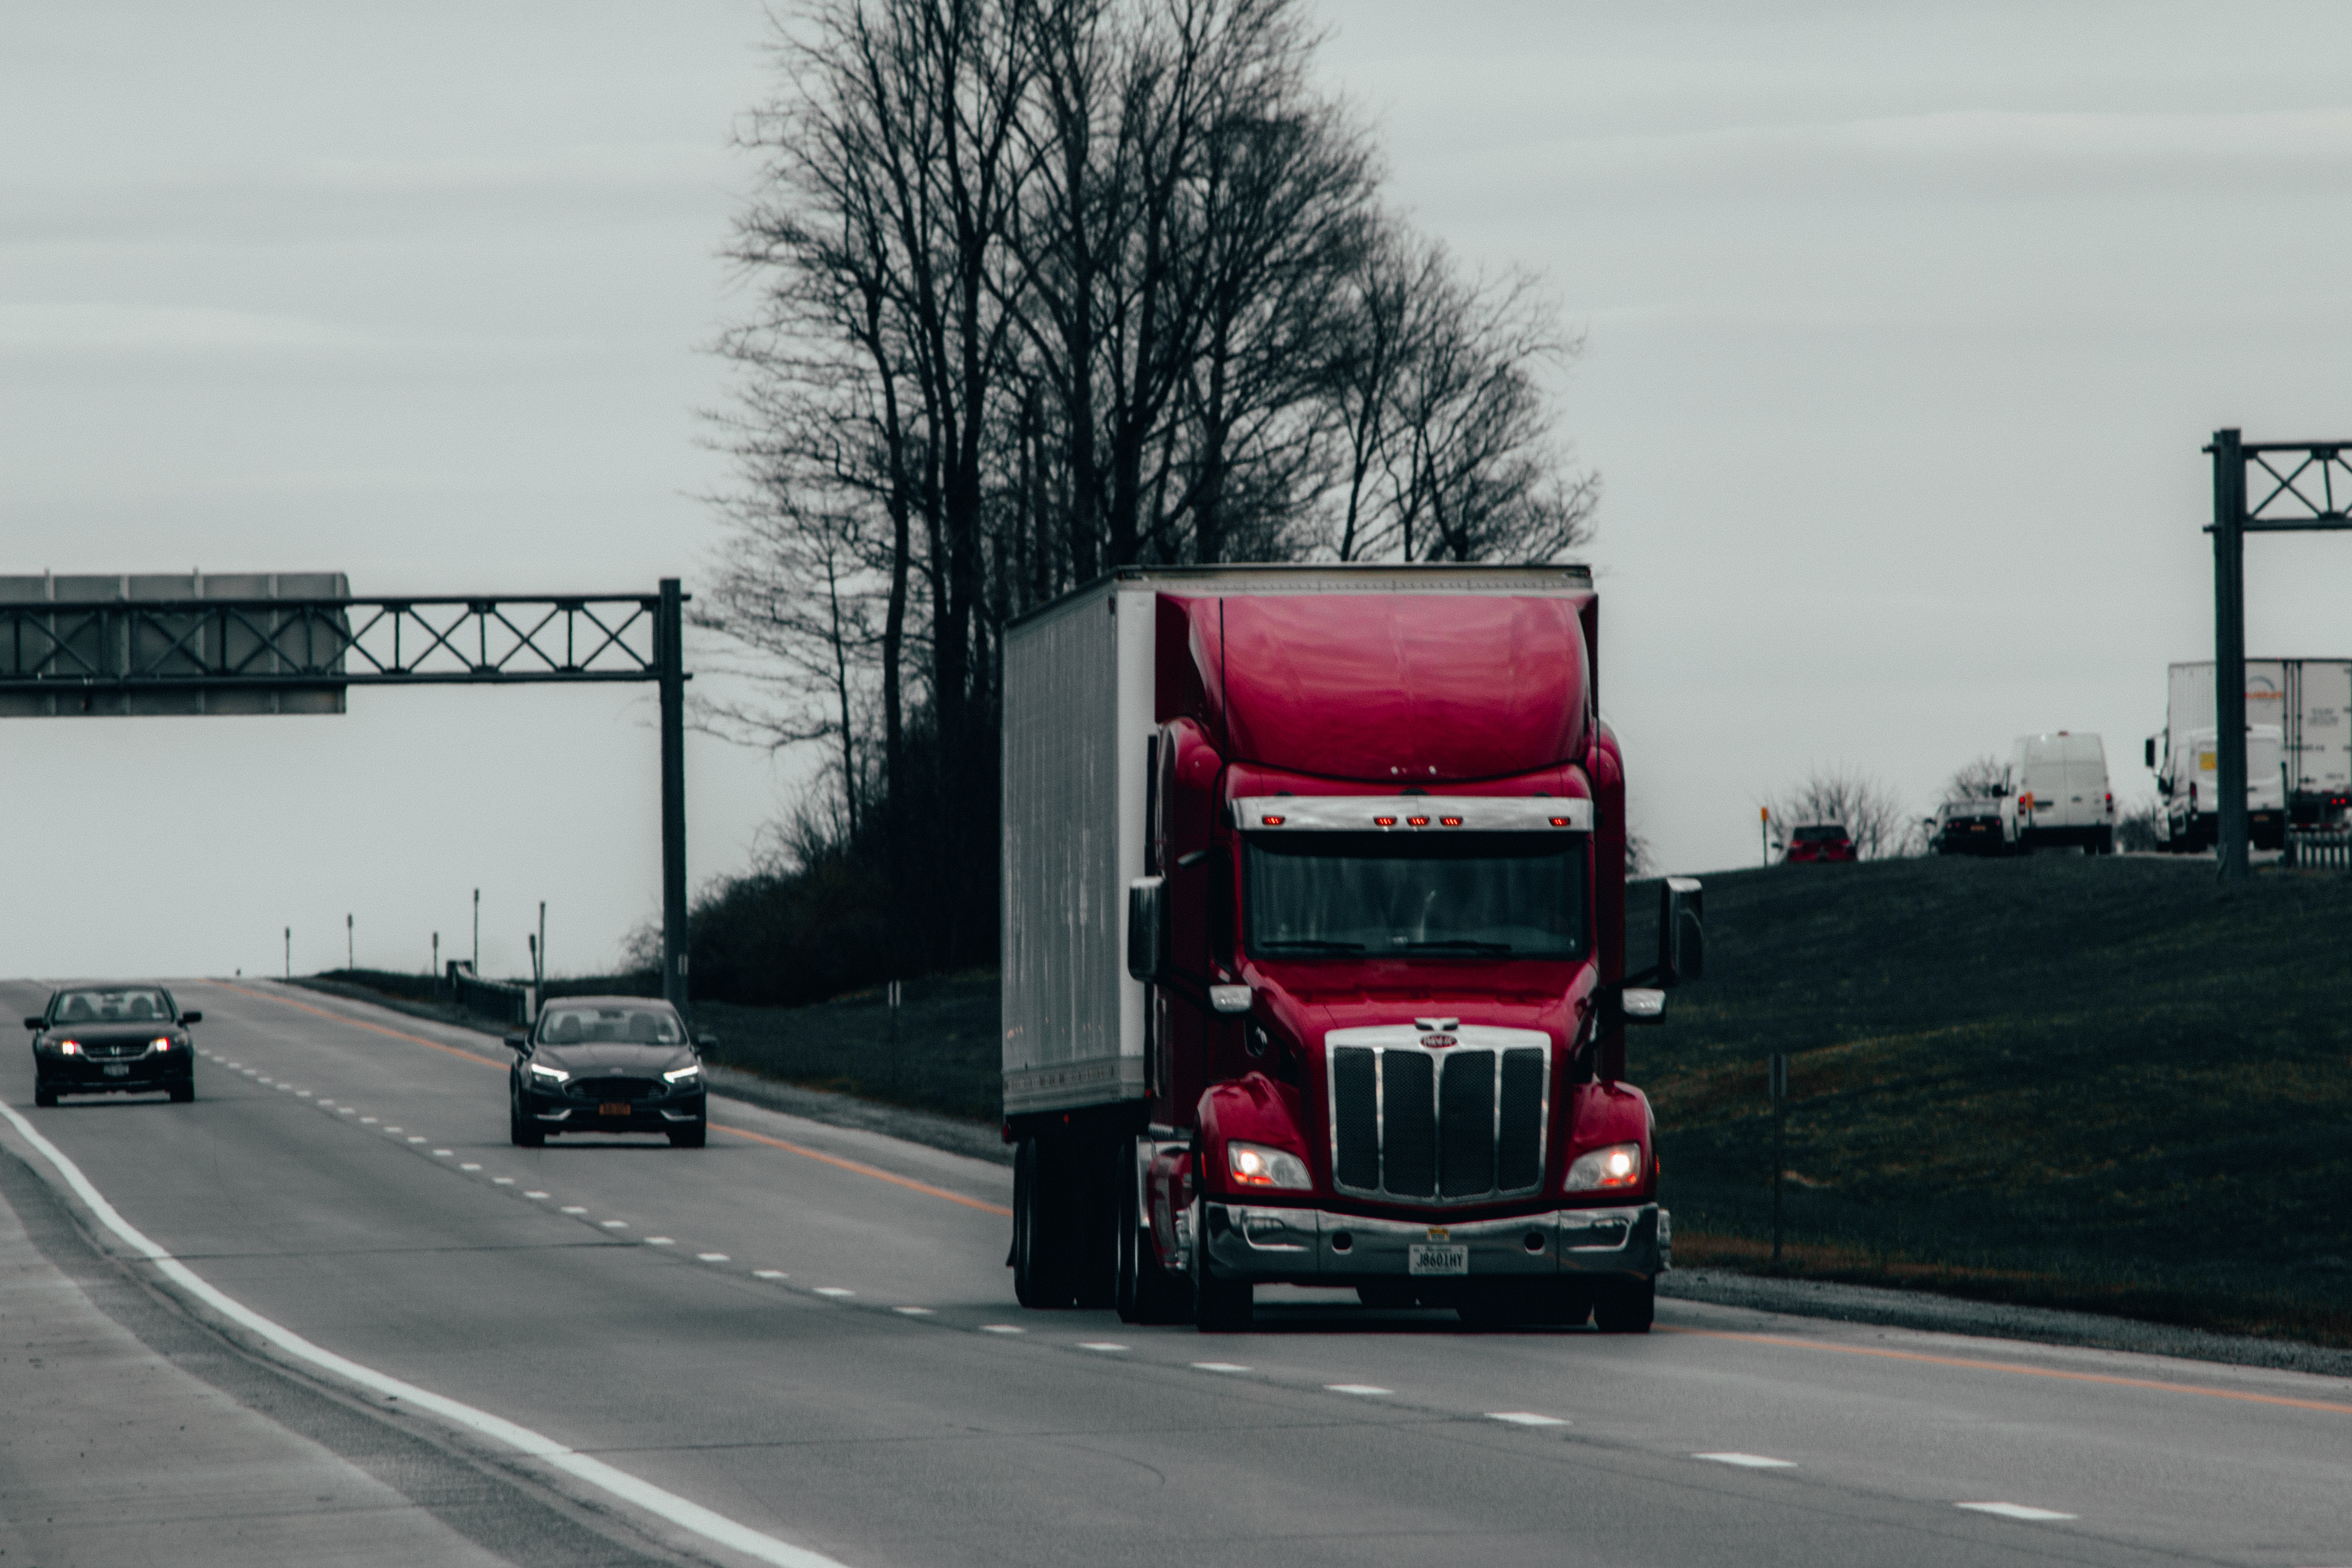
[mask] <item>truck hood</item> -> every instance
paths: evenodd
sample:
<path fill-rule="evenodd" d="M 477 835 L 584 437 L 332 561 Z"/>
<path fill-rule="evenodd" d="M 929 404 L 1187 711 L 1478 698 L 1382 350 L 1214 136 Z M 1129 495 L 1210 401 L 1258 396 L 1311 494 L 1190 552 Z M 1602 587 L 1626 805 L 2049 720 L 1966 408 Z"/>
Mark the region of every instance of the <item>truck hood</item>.
<path fill-rule="evenodd" d="M 1563 1041 L 1577 1027 L 1599 977 L 1591 962 L 1555 963 L 1386 963 L 1370 965 L 1297 964 L 1251 965 L 1245 974 L 1276 1021 L 1310 1051 L 1320 1047 L 1324 1035 L 1333 1029 L 1412 1024 L 1417 1017 L 1454 1017 L 1460 1025 L 1542 1030 Z"/>

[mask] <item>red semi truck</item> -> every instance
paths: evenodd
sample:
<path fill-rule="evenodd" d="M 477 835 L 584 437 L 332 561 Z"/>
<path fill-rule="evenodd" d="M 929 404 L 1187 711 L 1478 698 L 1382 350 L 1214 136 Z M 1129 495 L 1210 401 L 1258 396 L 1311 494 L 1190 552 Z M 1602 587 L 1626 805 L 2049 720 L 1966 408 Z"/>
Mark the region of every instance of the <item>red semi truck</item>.
<path fill-rule="evenodd" d="M 1645 1331 L 1670 1251 L 1649 1102 L 1624 1079 L 1624 1026 L 1662 1017 L 1664 990 L 1701 968 L 1700 888 L 1682 879 L 1662 884 L 1657 964 L 1626 974 L 1624 772 L 1596 699 L 1598 600 L 1582 567 L 1354 566 L 1125 568 L 1011 624 L 1004 639 L 1003 999 L 1005 1137 L 1017 1144 L 1012 1268 L 1024 1307 L 1115 1306 L 1128 1320 L 1245 1328 L 1258 1284 L 1352 1288 L 1369 1306 L 1451 1306 L 1471 1321 L 1595 1322 L 1605 1331 Z"/>

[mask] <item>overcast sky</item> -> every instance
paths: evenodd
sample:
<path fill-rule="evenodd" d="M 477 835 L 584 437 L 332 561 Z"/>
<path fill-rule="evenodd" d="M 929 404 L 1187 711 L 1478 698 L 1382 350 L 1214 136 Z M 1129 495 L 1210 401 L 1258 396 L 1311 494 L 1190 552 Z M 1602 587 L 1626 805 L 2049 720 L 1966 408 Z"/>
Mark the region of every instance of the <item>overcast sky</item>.
<path fill-rule="evenodd" d="M 2344 257 L 2352 251 L 2352 11 L 2342 6 L 1422 4 L 1329 0 L 1327 79 L 1381 124 L 1399 202 L 1474 260 L 1541 268 L 1588 351 L 1564 385 L 1565 425 L 1607 486 L 1591 556 L 1604 583 L 1603 702 L 1628 745 L 1636 826 L 1682 871 L 1754 863 L 1756 803 L 1819 763 L 1863 769 L 1924 812 L 1952 767 L 2032 729 L 2103 732 L 2119 797 L 2147 795 L 2138 741 L 2162 725 L 2165 664 L 2210 655 L 2208 436 L 2352 437 Z M 723 477 L 696 437 L 722 378 L 702 347 L 740 306 L 716 253 L 749 180 L 729 128 L 768 89 L 762 9 L 743 0 L 331 7 L 221 1 L 209 6 L 12 5 L 0 82 L 0 572 L 341 570 L 364 593 L 636 589 L 707 572 L 719 534 L 699 496 Z M 474 691 L 356 691 L 343 718 L 0 721 L 0 972 L 275 972 L 288 926 L 299 971 L 341 964 L 350 913 L 361 963 L 422 969 L 436 930 L 447 954 L 468 952 L 470 892 L 482 889 L 484 967 L 514 972 L 542 898 L 558 972 L 600 971 L 656 901 L 656 755 L 649 700 L 609 689 Z M 2285 537 L 2249 552 L 2250 652 L 2352 656 L 2352 542 Z M 688 746 L 695 880 L 741 868 L 797 769 L 697 737 Z"/>

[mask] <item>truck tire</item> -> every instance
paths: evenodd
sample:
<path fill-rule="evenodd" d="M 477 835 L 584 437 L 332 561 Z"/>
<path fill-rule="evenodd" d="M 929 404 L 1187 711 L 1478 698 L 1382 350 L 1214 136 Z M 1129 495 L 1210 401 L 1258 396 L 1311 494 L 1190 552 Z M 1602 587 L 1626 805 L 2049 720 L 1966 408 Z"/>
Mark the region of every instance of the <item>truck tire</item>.
<path fill-rule="evenodd" d="M 1052 1310 L 1071 1306 L 1074 1298 L 1067 1282 L 1056 1211 L 1062 1206 L 1054 1201 L 1050 1180 L 1056 1173 L 1039 1168 L 1053 1163 L 1043 1159 L 1042 1141 L 1033 1136 L 1020 1140 L 1015 1154 L 1014 1230 L 1012 1258 L 1016 1298 L 1023 1307 L 1032 1310 Z"/>
<path fill-rule="evenodd" d="M 1602 1333 L 1648 1333 L 1652 1326 L 1654 1310 L 1654 1279 L 1645 1278 L 1638 1279 L 1614 1279 L 1604 1282 L 1595 1294 L 1592 1310 L 1595 1325 Z"/>
<path fill-rule="evenodd" d="M 1160 1262 L 1157 1247 L 1143 1222 L 1133 1145 L 1130 1141 L 1121 1164 L 1117 1244 L 1117 1283 L 1114 1304 L 1123 1321 L 1140 1324 L 1181 1323 L 1189 1318 L 1191 1304 L 1189 1281 L 1171 1274 Z"/>
<path fill-rule="evenodd" d="M 1222 1279 L 1214 1274 L 1206 1243 L 1202 1204 L 1196 1199 L 1193 1207 L 1192 1274 L 1193 1319 L 1201 1332 L 1237 1332 L 1250 1330 L 1254 1315 L 1254 1289 L 1250 1281 Z"/>

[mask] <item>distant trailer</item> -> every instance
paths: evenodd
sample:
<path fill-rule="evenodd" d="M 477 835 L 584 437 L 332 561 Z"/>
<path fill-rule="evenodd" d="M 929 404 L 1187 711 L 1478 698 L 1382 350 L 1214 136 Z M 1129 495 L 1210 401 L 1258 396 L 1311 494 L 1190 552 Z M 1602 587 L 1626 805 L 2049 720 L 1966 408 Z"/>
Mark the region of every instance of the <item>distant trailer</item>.
<path fill-rule="evenodd" d="M 2245 667 L 2246 719 L 2250 728 L 2277 726 L 2290 820 L 2297 827 L 2341 826 L 2352 804 L 2352 659 L 2248 658 Z M 2165 773 L 2177 748 L 2193 731 L 2213 731 L 2217 723 L 2212 661 L 2174 663 L 2170 665 L 2166 731 L 2147 742 L 2146 755 L 2150 771 Z"/>

